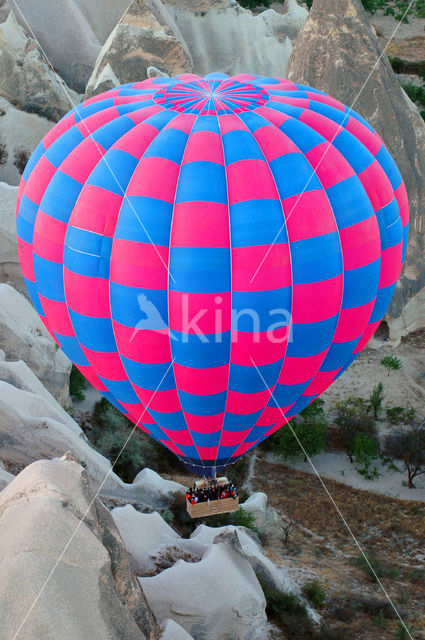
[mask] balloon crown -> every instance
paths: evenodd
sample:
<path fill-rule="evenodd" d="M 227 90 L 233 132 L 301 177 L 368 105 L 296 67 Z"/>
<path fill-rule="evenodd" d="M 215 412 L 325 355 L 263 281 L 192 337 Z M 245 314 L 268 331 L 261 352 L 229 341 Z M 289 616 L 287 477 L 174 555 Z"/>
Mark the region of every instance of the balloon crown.
<path fill-rule="evenodd" d="M 164 108 L 179 112 L 185 112 L 198 113 L 204 115 L 219 115 L 227 113 L 238 113 L 255 109 L 267 103 L 271 96 L 263 87 L 230 79 L 223 81 L 201 79 L 197 81 L 170 84 L 166 89 L 162 88 L 153 95 L 153 100 Z"/>

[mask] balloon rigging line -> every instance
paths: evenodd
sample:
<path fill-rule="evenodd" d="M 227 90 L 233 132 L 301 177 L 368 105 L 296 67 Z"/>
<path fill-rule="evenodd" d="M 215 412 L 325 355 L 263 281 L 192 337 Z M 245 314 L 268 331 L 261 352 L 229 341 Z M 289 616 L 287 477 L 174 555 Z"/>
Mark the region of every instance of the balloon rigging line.
<path fill-rule="evenodd" d="M 102 148 L 95 139 L 90 131 L 85 119 L 80 116 L 81 120 L 80 122 L 85 128 L 88 134 L 87 138 L 91 139 L 94 143 L 99 153 L 100 161 L 104 163 L 115 181 L 123 197 L 123 202 L 126 201 L 140 224 L 149 241 L 155 250 L 161 262 L 166 269 L 169 276 L 175 283 L 175 280 L 168 267 L 136 211 L 132 203 L 128 198 L 119 180 L 106 158 L 107 150 L 103 155 Z M 40 49 L 49 66 L 57 78 L 72 108 L 80 115 L 78 110 L 81 105 L 77 106 L 74 102 L 65 82 L 54 68 L 42 46 L 25 16 L 16 1 L 12 0 L 18 10 L 27 27 Z M 125 15 L 128 8 L 124 13 L 119 22 L 120 22 Z"/>
<path fill-rule="evenodd" d="M 285 421 L 285 425 L 281 428 L 288 426 L 293 436 L 296 440 L 306 459 L 312 468 L 331 502 L 360 552 L 377 582 L 385 595 L 407 634 L 411 640 L 414 640 L 408 628 L 391 598 L 378 576 L 375 570 L 364 551 L 359 542 L 334 499 L 318 471 L 304 447 L 295 431 L 278 404 L 272 392 L 268 387 L 266 381 L 251 356 L 251 362 L 257 371 L 271 398 L 276 405 Z"/>
<path fill-rule="evenodd" d="M 257 275 L 263 264 L 277 240 L 279 236 L 289 220 L 299 201 L 305 192 L 313 177 L 314 176 L 318 177 L 316 172 L 327 154 L 335 139 L 342 130 L 354 107 L 363 91 L 386 51 L 386 50 L 391 42 L 415 0 L 410 0 L 409 4 L 385 46 L 382 50 L 375 64 L 363 84 L 353 102 L 346 113 L 342 121 L 338 126 L 335 133 L 332 138 L 328 143 L 319 161 L 313 170 L 302 191 L 298 195 L 297 199 L 289 212 L 288 216 L 279 230 L 262 259 L 250 281 L 250 285 Z"/>
<path fill-rule="evenodd" d="M 175 359 L 173 359 L 163 376 L 157 387 L 139 417 L 121 449 L 111 466 L 102 482 L 93 497 L 90 503 L 82 517 L 79 521 L 74 531 L 54 565 L 33 603 L 12 638 L 12 640 L 16 640 L 32 611 L 36 605 L 66 552 L 85 519 L 106 482 L 113 470 L 113 469 L 133 435 L 139 423 L 152 401 L 169 371 Z"/>

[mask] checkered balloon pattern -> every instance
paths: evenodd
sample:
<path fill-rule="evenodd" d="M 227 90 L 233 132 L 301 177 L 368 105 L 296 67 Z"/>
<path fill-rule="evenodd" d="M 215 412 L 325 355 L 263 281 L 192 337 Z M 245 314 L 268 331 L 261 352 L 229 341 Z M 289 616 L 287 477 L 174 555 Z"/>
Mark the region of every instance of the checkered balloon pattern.
<path fill-rule="evenodd" d="M 125 85 L 87 100 L 67 114 L 46 136 L 30 158 L 20 185 L 17 213 L 18 244 L 22 269 L 31 299 L 51 335 L 93 386 L 134 423 L 172 451 L 194 472 L 208 475 L 225 468 L 284 425 L 323 392 L 351 364 L 375 332 L 389 304 L 401 270 L 408 238 L 408 202 L 401 175 L 381 139 L 362 117 L 323 92 L 282 79 L 242 74 L 232 77 L 218 72 L 202 78 L 191 73 L 172 78 L 162 77 Z"/>

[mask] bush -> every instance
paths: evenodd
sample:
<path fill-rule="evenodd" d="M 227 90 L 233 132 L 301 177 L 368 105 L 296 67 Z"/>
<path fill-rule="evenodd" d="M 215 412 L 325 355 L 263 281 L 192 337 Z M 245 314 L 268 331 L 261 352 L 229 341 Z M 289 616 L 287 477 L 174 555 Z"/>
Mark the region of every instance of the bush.
<path fill-rule="evenodd" d="M 244 510 L 243 507 L 239 507 L 238 511 L 231 513 L 215 515 L 207 517 L 202 519 L 202 523 L 212 527 L 221 527 L 229 525 L 242 526 L 257 532 L 256 523 L 254 515 Z"/>
<path fill-rule="evenodd" d="M 394 635 L 395 640 L 407 640 L 407 639 L 412 637 L 412 629 L 409 628 L 405 623 L 400 621 L 401 620 L 397 620 L 397 628 Z"/>
<path fill-rule="evenodd" d="M 87 388 L 87 381 L 83 375 L 78 369 L 75 365 L 73 365 L 71 371 L 69 383 L 69 392 L 71 397 L 75 400 L 79 402 L 83 401 L 85 398 L 84 390 L 88 389 Z"/>
<path fill-rule="evenodd" d="M 272 436 L 266 440 L 263 446 L 285 459 L 296 459 L 305 456 L 304 451 L 309 456 L 315 455 L 323 450 L 326 443 L 328 432 L 327 420 L 323 408 L 324 402 L 320 397 L 308 406 L 295 418 L 290 423 L 283 426 Z"/>
<path fill-rule="evenodd" d="M 260 6 L 268 7 L 272 4 L 273 0 L 238 0 L 239 4 L 243 7 L 251 10 L 256 8 Z"/>
<path fill-rule="evenodd" d="M 379 458 L 379 444 L 376 439 L 364 434 L 357 434 L 353 441 L 353 457 L 357 471 L 368 479 L 373 479 L 379 475 L 375 466 L 372 471 L 370 467 L 373 461 Z"/>
<path fill-rule="evenodd" d="M 416 423 L 409 429 L 399 429 L 387 436 L 385 443 L 385 454 L 392 459 L 402 460 L 408 475 L 408 488 L 414 488 L 413 480 L 420 475 L 425 474 L 425 424 L 421 425 Z"/>
<path fill-rule="evenodd" d="M 301 457 L 312 456 L 321 452 L 325 447 L 327 432 L 327 425 L 315 424 L 298 423 L 294 421 L 289 425 L 284 426 L 276 433 L 272 444 L 274 452 L 285 460 L 290 459 L 296 459 Z"/>
<path fill-rule="evenodd" d="M 285 593 L 273 588 L 262 580 L 260 578 L 260 582 L 266 599 L 266 614 L 282 624 L 286 623 L 288 618 L 296 618 L 306 620 L 308 621 L 307 609 L 299 597 L 293 593 Z"/>
<path fill-rule="evenodd" d="M 336 415 L 335 421 L 341 428 L 342 440 L 344 448 L 351 462 L 353 462 L 354 448 L 355 438 L 360 435 L 365 435 L 372 439 L 376 439 L 376 432 L 375 419 L 371 414 L 368 406 L 362 398 L 356 397 L 350 397 L 345 400 L 335 403 Z"/>
<path fill-rule="evenodd" d="M 373 582 L 378 582 L 378 579 L 389 577 L 394 578 L 398 576 L 398 568 L 381 560 L 372 552 L 367 552 L 365 555 L 361 554 L 354 559 L 354 564 L 364 572 Z"/>
<path fill-rule="evenodd" d="M 323 607 L 326 601 L 326 593 L 323 586 L 316 578 L 305 583 L 303 588 L 303 592 L 307 599 L 312 603 L 314 607 L 319 608 Z"/>
<path fill-rule="evenodd" d="M 128 443 L 127 440 L 135 426 L 103 397 L 95 406 L 91 428 L 87 434 L 97 450 L 114 464 L 114 471 L 126 482 L 132 482 L 135 476 L 146 465 L 145 452 L 145 437 L 141 429 L 136 429 Z"/>
<path fill-rule="evenodd" d="M 396 371 L 400 369 L 402 367 L 402 363 L 400 359 L 395 356 L 395 355 L 392 354 L 385 357 L 381 360 L 381 365 L 388 369 L 388 376 L 390 372 L 392 370 Z"/>
<path fill-rule="evenodd" d="M 413 407 L 409 407 L 405 408 L 400 406 L 389 408 L 386 409 L 386 415 L 388 422 L 395 425 L 401 422 L 407 424 L 411 422 L 415 419 L 416 415 L 416 411 Z"/>
<path fill-rule="evenodd" d="M 383 401 L 383 385 L 380 381 L 374 388 L 370 396 L 369 401 L 369 410 L 372 411 L 375 420 L 379 420 L 379 414 L 381 413 Z"/>

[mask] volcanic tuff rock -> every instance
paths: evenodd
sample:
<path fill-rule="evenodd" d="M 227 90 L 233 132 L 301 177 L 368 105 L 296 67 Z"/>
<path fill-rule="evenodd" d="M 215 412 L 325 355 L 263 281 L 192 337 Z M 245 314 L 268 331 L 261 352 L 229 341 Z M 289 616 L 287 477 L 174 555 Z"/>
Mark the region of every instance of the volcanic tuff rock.
<path fill-rule="evenodd" d="M 161 633 L 160 640 L 194 640 L 182 627 L 172 620 L 168 619 L 161 624 Z"/>
<path fill-rule="evenodd" d="M 0 459 L 6 460 L 17 465 L 27 465 L 40 458 L 54 458 L 69 450 L 79 459 L 85 468 L 93 491 L 100 489 L 101 495 L 127 502 L 134 502 L 147 510 L 152 510 L 159 504 L 167 506 L 167 501 L 164 492 L 169 483 L 149 469 L 144 470 L 152 479 L 148 483 L 139 475 L 132 484 L 125 483 L 112 471 L 110 462 L 98 452 L 90 446 L 80 427 L 41 383 L 29 367 L 21 360 L 13 362 L 6 361 L 4 352 L 0 351 Z M 175 493 L 171 490 L 168 496 L 168 501 L 172 503 Z M 159 479 L 155 484 L 152 480 L 156 475 Z"/>
<path fill-rule="evenodd" d="M 41 3 L 30 0 L 8 0 L 8 4 L 13 10 L 18 21 L 26 30 L 31 30 L 41 45 L 53 67 L 57 70 L 68 86 L 77 91 L 83 91 L 101 47 L 100 43 L 75 0 L 56 0 L 52 2 Z M 96 1 L 96 7 L 100 4 Z"/>
<path fill-rule="evenodd" d="M 299 83 L 313 86 L 327 92 L 353 108 L 368 120 L 385 142 L 397 164 L 404 179 L 409 197 L 411 226 L 409 243 L 404 269 L 386 318 L 390 329 L 390 339 L 396 342 L 413 329 L 425 326 L 425 246 L 424 241 L 425 217 L 425 124 L 417 109 L 402 90 L 386 56 L 380 59 L 381 51 L 375 34 L 360 0 L 316 0 L 313 4 L 309 17 L 296 43 L 288 68 L 288 78 Z M 411 314 L 412 299 L 417 301 Z"/>
<path fill-rule="evenodd" d="M 248 71 L 255 74 L 269 76 L 284 76 L 292 49 L 292 44 L 305 21 L 308 14 L 306 10 L 298 6 L 294 0 L 289 4 L 287 13 L 283 15 L 270 8 L 254 16 L 251 11 L 243 8 L 234 0 L 203 0 L 195 4 L 190 0 L 164 0 L 192 54 L 194 72 L 203 75 L 213 71 L 222 71 L 232 75 Z"/>
<path fill-rule="evenodd" d="M 26 465 L 42 457 L 53 457 L 62 455 L 65 451 L 70 450 L 82 461 L 86 468 L 94 489 L 97 489 L 105 478 L 107 479 L 103 487 L 105 493 L 125 496 L 127 486 L 112 472 L 110 462 L 88 444 L 80 428 L 40 382 L 35 375 L 23 361 L 11 362 L 4 361 L 4 353 L 0 351 L 0 458 L 19 465 Z"/>
<path fill-rule="evenodd" d="M 132 558 L 132 563 L 135 570 L 140 575 L 154 569 L 155 565 L 152 554 L 160 545 L 174 543 L 178 541 L 180 537 L 165 521 L 159 513 L 142 513 L 138 511 L 131 505 L 127 505 L 113 509 L 112 514 L 113 518 L 123 540 L 127 550 Z M 184 508 L 184 498 L 182 498 L 182 508 Z M 143 537 L 139 534 L 143 530 Z"/>
<path fill-rule="evenodd" d="M 265 599 L 260 585 L 247 559 L 227 541 L 212 545 L 207 551 L 200 562 L 187 562 L 179 559 L 171 568 L 166 569 L 156 576 L 139 579 L 151 607 L 160 622 L 171 617 L 198 640 L 216 640 L 220 638 L 232 637 L 236 640 L 264 640 L 267 622 L 265 611 Z M 207 596 L 214 593 L 212 598 Z"/>
<path fill-rule="evenodd" d="M 5 353 L 8 360 L 23 360 L 32 370 L 60 404 L 70 407 L 71 403 L 69 395 L 69 379 L 71 368 L 71 362 L 57 346 L 45 328 L 39 316 L 32 306 L 25 297 L 12 287 L 6 284 L 0 284 L 0 347 Z"/>
<path fill-rule="evenodd" d="M 18 185 L 27 162 L 32 152 L 44 136 L 52 128 L 53 123 L 45 118 L 35 114 L 20 110 L 14 107 L 5 99 L 0 96 L 0 180 L 12 185 Z"/>
<path fill-rule="evenodd" d="M 5 282 L 12 281 L 20 290 L 24 291 L 25 287 L 19 262 L 17 250 L 16 233 L 16 209 L 17 187 L 10 186 L 6 183 L 0 182 L 0 282 Z"/>
<path fill-rule="evenodd" d="M 111 71 L 121 84 L 143 80 L 147 78 L 147 69 L 151 66 L 156 66 L 171 76 L 191 71 L 192 67 L 192 60 L 188 49 L 174 21 L 161 0 L 133 0 L 127 12 L 108 38 L 100 53 L 86 90 L 86 98 L 115 86 L 111 77 Z M 100 83 L 99 78 L 109 64 L 110 69 L 108 79 L 109 85 L 104 81 Z"/>
<path fill-rule="evenodd" d="M 14 478 L 13 474 L 10 473 L 6 471 L 3 464 L 0 461 L 0 491 L 2 491 Z"/>
<path fill-rule="evenodd" d="M 46 62 L 35 40 L 27 35 L 26 31 L 17 22 L 15 16 L 11 10 L 6 21 L 0 24 L 0 95 L 17 108 L 30 113 L 35 113 L 54 122 L 58 121 L 71 107 L 70 98 L 74 104 L 79 101 L 79 96 L 68 89 Z"/>
<path fill-rule="evenodd" d="M 10 640 L 20 628 L 20 637 L 30 640 L 45 638 L 52 640 L 79 640 L 86 638 L 97 640 L 130 638 L 134 640 L 156 639 L 159 635 L 159 628 L 144 595 L 131 570 L 126 551 L 110 514 L 91 492 L 85 472 L 72 456 L 68 454 L 59 460 L 35 462 L 19 474 L 0 494 L 0 569 L 2 577 L 0 588 L 0 640 Z M 19 627 L 39 594 L 38 599 L 23 625 Z"/>

